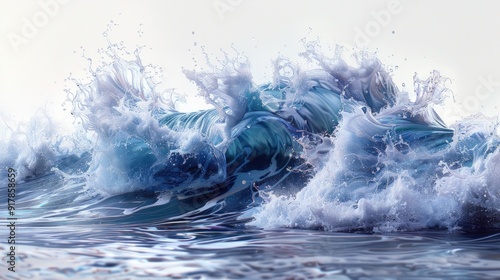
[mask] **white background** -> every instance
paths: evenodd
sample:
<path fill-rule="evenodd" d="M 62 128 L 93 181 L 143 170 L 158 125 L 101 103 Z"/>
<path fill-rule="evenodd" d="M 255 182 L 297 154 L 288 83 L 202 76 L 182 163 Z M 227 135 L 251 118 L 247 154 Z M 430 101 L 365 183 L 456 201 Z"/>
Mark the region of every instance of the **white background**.
<path fill-rule="evenodd" d="M 96 50 L 107 46 L 103 33 L 112 20 L 116 24 L 109 34 L 113 42 L 123 41 L 130 51 L 138 45 L 146 45 L 142 55 L 145 64 L 151 63 L 161 66 L 164 72 L 163 87 L 196 96 L 194 87 L 186 80 L 181 68 L 196 69 L 193 58 L 200 60 L 203 45 L 209 54 L 221 55 L 219 49 L 230 50 L 232 46 L 249 57 L 254 75 L 259 83 L 271 78 L 271 61 L 281 54 L 294 58 L 303 48 L 301 39 L 313 40 L 320 38 L 324 53 L 338 44 L 351 48 L 355 45 L 376 52 L 379 59 L 386 65 L 399 67 L 393 73 L 398 87 L 404 82 L 409 90 L 414 72 L 425 79 L 434 68 L 451 80 L 447 85 L 454 91 L 455 101 L 451 100 L 440 112 L 448 122 L 480 112 L 488 116 L 498 116 L 500 101 L 500 19 L 497 1 L 409 1 L 399 0 L 355 1 L 344 0 L 340 1 L 198 0 L 150 1 L 128 0 L 99 1 L 75 0 L 50 0 L 28 1 L 0 0 L 0 111 L 4 119 L 17 121 L 29 118 L 39 106 L 46 107 L 55 117 L 66 118 L 61 105 L 65 97 L 64 80 L 71 73 L 75 76 L 85 76 L 86 61 L 81 58 L 83 48 L 88 57 L 99 60 Z M 202 100 L 192 99 L 183 109 L 195 109 L 206 106 Z M 34 24 L 36 30 L 26 33 L 28 22 Z M 364 32 L 369 40 L 359 41 L 359 32 Z M 397 13 L 391 12 L 391 5 L 397 8 Z M 48 11 L 44 4 L 53 3 Z"/>

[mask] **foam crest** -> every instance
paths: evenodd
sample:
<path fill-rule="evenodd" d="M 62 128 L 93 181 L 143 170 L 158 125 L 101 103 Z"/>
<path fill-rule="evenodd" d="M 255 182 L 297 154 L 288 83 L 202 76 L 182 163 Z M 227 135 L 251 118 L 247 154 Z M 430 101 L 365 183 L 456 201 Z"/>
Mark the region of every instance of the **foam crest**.
<path fill-rule="evenodd" d="M 427 81 L 420 81 L 425 88 L 417 88 L 417 100 L 412 102 L 407 98 L 399 98 L 394 106 L 386 108 L 374 115 L 359 102 L 345 102 L 341 121 L 331 140 L 334 146 L 328 155 L 328 160 L 300 192 L 291 196 L 280 196 L 263 190 L 262 195 L 266 201 L 264 205 L 252 211 L 255 220 L 249 224 L 265 228 L 287 227 L 318 228 L 336 231 L 388 231 L 415 230 L 429 228 L 470 228 L 499 227 L 500 215 L 495 204 L 499 200 L 498 180 L 499 138 L 495 133 L 496 125 L 491 125 L 491 120 L 471 118 L 448 129 L 431 107 L 442 102 L 443 80 L 436 71 Z"/>
<path fill-rule="evenodd" d="M 246 58 L 242 58 L 239 54 L 234 58 L 229 58 L 227 54 L 224 54 L 224 58 L 217 66 L 208 62 L 211 71 L 192 71 L 184 70 L 186 77 L 196 84 L 199 89 L 199 94 L 204 97 L 207 103 L 212 104 L 219 114 L 224 120 L 225 124 L 223 129 L 226 144 L 231 138 L 231 130 L 243 117 L 248 110 L 248 94 L 254 86 L 250 69 L 250 64 Z"/>
<path fill-rule="evenodd" d="M 93 74 L 94 79 L 89 84 L 79 84 L 76 92 L 70 96 L 73 104 L 73 114 L 82 120 L 82 124 L 87 130 L 95 133 L 95 144 L 93 148 L 93 154 L 88 173 L 89 183 L 101 193 L 113 195 L 139 190 L 159 190 L 193 188 L 217 183 L 225 178 L 225 164 L 222 153 L 216 149 L 199 134 L 194 131 L 174 131 L 165 126 L 161 126 L 155 116 L 166 107 L 160 96 L 155 90 L 155 85 L 145 73 L 145 69 L 139 57 L 134 60 L 126 60 L 116 55 L 111 63 L 98 67 Z"/>
<path fill-rule="evenodd" d="M 76 124 L 83 126 L 83 131 L 64 136 L 45 113 L 39 112 L 28 125 L 13 128 L 7 119 L 1 123 L 0 163 L 15 167 L 25 180 L 37 180 L 53 172 L 52 180 L 59 185 L 40 196 L 34 190 L 28 204 L 46 210 L 46 217 L 58 215 L 77 220 L 95 217 L 111 222 L 138 224 L 161 223 L 171 219 L 183 219 L 191 222 L 224 221 L 242 215 L 253 220 L 250 225 L 266 228 L 288 227 L 315 228 L 337 231 L 393 231 L 438 228 L 484 229 L 500 227 L 499 198 L 500 138 L 497 134 L 498 121 L 475 116 L 447 126 L 434 109 L 448 96 L 447 80 L 436 71 L 427 79 L 414 78 L 416 100 L 410 100 L 409 93 L 398 89 L 378 59 L 365 53 L 359 53 L 353 66 L 344 61 L 339 50 L 331 57 L 324 55 L 312 42 L 301 55 L 309 63 L 303 64 L 281 56 L 273 62 L 274 76 L 270 83 L 254 85 L 249 61 L 238 53 L 232 57 L 228 54 L 207 70 L 184 71 L 213 109 L 187 113 L 175 111 L 175 93 L 158 91 L 155 66 L 142 64 L 139 51 L 131 55 L 120 46 L 111 44 L 104 52 L 108 60 L 93 70 L 90 58 L 89 81 L 70 79 L 77 86 L 67 92 Z"/>
<path fill-rule="evenodd" d="M 14 168 L 17 172 L 18 180 L 28 180 L 45 175 L 50 172 L 52 168 L 56 166 L 58 159 L 64 155 L 72 152 L 74 148 L 68 135 L 61 134 L 59 127 L 43 109 L 39 109 L 27 123 L 20 123 L 15 127 L 10 126 L 16 123 L 3 117 L 0 123 L 0 128 L 3 132 L 0 141 L 0 165 Z"/>

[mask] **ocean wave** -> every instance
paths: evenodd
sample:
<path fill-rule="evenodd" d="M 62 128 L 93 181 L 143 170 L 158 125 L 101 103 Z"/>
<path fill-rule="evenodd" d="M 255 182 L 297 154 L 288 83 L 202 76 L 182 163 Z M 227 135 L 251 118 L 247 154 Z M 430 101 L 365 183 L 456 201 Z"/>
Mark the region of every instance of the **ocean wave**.
<path fill-rule="evenodd" d="M 310 47 L 302 55 L 317 66 L 306 70 L 286 58 L 279 58 L 274 63 L 275 74 L 272 82 L 262 85 L 254 84 L 248 61 L 226 56 L 219 66 L 206 71 L 185 71 L 186 76 L 198 86 L 200 94 L 214 109 L 195 112 L 179 112 L 163 92 L 159 92 L 138 52 L 129 60 L 111 51 L 111 61 L 91 70 L 91 80 L 85 83 L 72 78 L 76 88 L 67 92 L 74 118 L 83 130 L 63 137 L 53 130 L 49 118 L 35 117 L 31 124 L 22 129 L 11 129 L 6 121 L 2 140 L 2 164 L 16 168 L 19 179 L 29 185 L 35 179 L 32 195 L 25 205 L 41 210 L 46 223 L 53 218 L 66 217 L 68 221 L 89 222 L 98 218 L 100 222 L 156 225 L 177 220 L 188 222 L 244 222 L 249 226 L 268 228 L 284 227 L 317 228 L 336 231 L 392 231 L 437 228 L 500 228 L 500 214 L 497 207 L 500 197 L 499 175 L 500 153 L 496 121 L 471 117 L 450 126 L 446 125 L 432 107 L 441 104 L 446 94 L 445 79 L 436 71 L 426 80 L 414 79 L 416 99 L 411 101 L 407 92 L 399 90 L 378 59 L 364 55 L 356 66 L 350 66 L 339 57 L 330 58 Z M 41 222 L 33 214 L 32 223 Z M 45 183 L 41 178 L 50 177 Z"/>

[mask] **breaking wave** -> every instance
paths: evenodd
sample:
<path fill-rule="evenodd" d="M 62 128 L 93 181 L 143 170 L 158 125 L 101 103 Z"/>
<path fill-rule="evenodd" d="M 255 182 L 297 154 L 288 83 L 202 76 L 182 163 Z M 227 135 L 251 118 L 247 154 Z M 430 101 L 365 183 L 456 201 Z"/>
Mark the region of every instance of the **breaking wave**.
<path fill-rule="evenodd" d="M 75 124 L 82 129 L 66 135 L 59 133 L 43 111 L 37 113 L 30 124 L 14 128 L 4 118 L 0 152 L 2 165 L 15 167 L 19 180 L 27 186 L 19 206 L 27 220 L 35 225 L 69 223 L 121 223 L 137 225 L 159 225 L 181 223 L 228 223 L 267 228 L 292 227 L 347 231 L 393 231 L 438 228 L 463 228 L 471 230 L 500 227 L 500 151 L 496 120 L 469 117 L 448 127 L 433 109 L 436 104 L 441 104 L 446 94 L 445 79 L 436 71 L 426 80 L 414 79 L 416 99 L 411 101 L 407 92 L 398 89 L 378 59 L 363 54 L 356 66 L 350 66 L 338 56 L 328 57 L 310 46 L 301 55 L 316 66 L 305 69 L 287 58 L 277 58 L 273 65 L 275 74 L 271 82 L 259 85 L 254 82 L 248 60 L 227 57 L 208 71 L 185 71 L 186 77 L 195 83 L 211 109 L 194 112 L 180 112 L 175 109 L 175 92 L 159 92 L 149 65 L 144 66 L 137 51 L 126 58 L 115 51 L 110 52 L 110 62 L 91 70 L 90 81 L 84 82 L 70 78 L 75 87 L 67 92 Z"/>

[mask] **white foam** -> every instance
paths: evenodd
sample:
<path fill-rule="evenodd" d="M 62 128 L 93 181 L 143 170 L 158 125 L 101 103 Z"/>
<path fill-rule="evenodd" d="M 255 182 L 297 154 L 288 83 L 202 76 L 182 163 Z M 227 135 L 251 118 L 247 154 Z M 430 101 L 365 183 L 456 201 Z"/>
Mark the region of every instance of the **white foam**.
<path fill-rule="evenodd" d="M 332 140 L 334 147 L 329 153 L 327 162 L 301 191 L 292 196 L 277 196 L 272 193 L 260 192 L 267 202 L 253 211 L 254 221 L 249 224 L 266 229 L 283 227 L 320 228 L 335 231 L 369 230 L 386 232 L 391 231 L 426 229 L 435 227 L 452 229 L 469 222 L 481 226 L 498 226 L 499 216 L 498 204 L 500 199 L 500 148 L 496 146 L 495 123 L 488 119 L 471 118 L 452 126 L 455 130 L 454 142 L 446 150 L 434 151 L 419 149 L 403 153 L 389 144 L 379 155 L 371 174 L 359 171 L 363 162 L 371 162 L 364 155 L 363 146 L 359 144 L 379 133 L 376 122 L 369 113 L 364 114 L 358 106 L 351 112 L 343 112 L 343 119 Z M 490 145 L 494 150 L 488 154 L 475 145 L 469 148 L 475 150 L 472 165 L 453 166 L 438 160 L 458 150 L 465 154 L 470 151 L 465 148 L 460 148 L 459 144 L 478 134 L 487 136 L 485 140 L 476 145 Z M 485 217 L 487 222 L 482 225 L 480 219 Z M 384 110 L 380 115 L 384 117 Z"/>
<path fill-rule="evenodd" d="M 79 84 L 76 92 L 69 92 L 75 116 L 81 119 L 83 127 L 96 135 L 92 149 L 92 158 L 87 175 L 88 185 L 99 193 L 105 195 L 112 195 L 156 187 L 166 188 L 199 187 L 217 183 L 225 178 L 225 163 L 222 158 L 222 154 L 205 141 L 199 133 L 194 131 L 177 132 L 159 124 L 158 120 L 154 117 L 154 113 L 168 106 L 160 93 L 156 92 L 155 83 L 145 74 L 146 70 L 137 54 L 135 60 L 126 60 L 117 55 L 113 56 L 111 62 L 98 67 L 93 73 L 93 78 L 88 84 Z M 218 173 L 207 175 L 202 172 L 199 178 L 187 178 L 184 185 L 180 186 L 179 178 L 172 178 L 175 182 L 171 185 L 155 178 L 156 173 L 169 166 L 175 169 L 175 164 L 181 165 L 186 162 L 174 163 L 169 161 L 173 154 L 197 160 L 200 168 L 212 159 L 218 165 Z M 197 154 L 211 152 L 212 158 L 196 158 Z M 183 174 L 176 177 L 190 176 L 190 174 Z M 165 176 L 177 176 L 173 173 Z"/>

